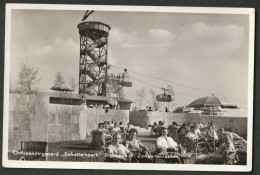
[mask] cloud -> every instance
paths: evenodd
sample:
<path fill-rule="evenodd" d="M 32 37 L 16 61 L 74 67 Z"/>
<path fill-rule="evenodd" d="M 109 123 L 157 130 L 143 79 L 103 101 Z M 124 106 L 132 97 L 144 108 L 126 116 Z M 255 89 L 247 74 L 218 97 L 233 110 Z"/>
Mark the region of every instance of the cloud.
<path fill-rule="evenodd" d="M 178 38 L 179 41 L 184 42 L 189 42 L 196 43 L 196 46 L 203 47 L 202 51 L 207 51 L 203 53 L 207 53 L 211 52 L 215 53 L 214 50 L 216 51 L 216 50 L 222 53 L 233 51 L 240 47 L 243 43 L 245 39 L 244 30 L 244 28 L 237 26 L 239 25 L 216 26 L 211 26 L 207 24 L 203 23 L 197 23 L 188 28 L 185 28 L 182 33 Z"/>
<path fill-rule="evenodd" d="M 164 40 L 168 41 L 166 40 L 171 40 L 175 38 L 175 35 L 169 31 L 164 29 L 160 29 L 162 28 L 158 29 L 150 29 L 148 32 L 149 35 L 147 35 L 151 38 L 155 38 L 157 40 Z"/>
<path fill-rule="evenodd" d="M 164 29 L 158 28 L 160 29 L 150 29 L 147 31 L 139 31 L 125 32 L 118 28 L 114 28 L 116 29 L 111 30 L 109 38 L 110 38 L 110 44 L 115 45 L 120 47 L 131 48 L 137 48 L 150 47 L 148 48 L 155 47 L 168 47 L 170 43 L 175 37 L 175 35 L 169 31 Z"/>
<path fill-rule="evenodd" d="M 77 43 L 76 43 L 71 39 L 63 39 L 59 37 L 57 37 L 53 42 L 48 44 L 49 45 L 44 45 L 40 47 L 38 47 L 32 50 L 35 54 L 42 56 L 46 56 L 45 59 L 47 59 L 51 56 L 63 56 L 68 57 L 73 55 L 73 57 L 76 50 L 78 53 L 79 47 Z"/>
<path fill-rule="evenodd" d="M 39 86 L 42 89 L 49 89 L 52 85 L 52 79 L 57 71 L 61 71 L 66 77 L 71 76 L 75 77 L 78 73 L 79 53 L 79 44 L 71 39 L 64 39 L 60 37 L 56 37 L 52 42 L 47 43 L 43 45 L 36 43 L 21 46 L 16 49 L 12 48 L 11 51 L 12 55 L 11 56 L 11 64 L 13 64 L 12 75 L 14 80 L 16 75 L 17 76 L 19 69 L 17 69 L 21 63 L 27 61 L 31 66 L 39 68 L 39 77 L 43 77 L 42 81 L 39 82 Z M 44 80 L 44 79 L 48 78 L 48 81 Z"/>
<path fill-rule="evenodd" d="M 118 28 L 113 28 L 110 32 L 109 37 L 110 39 L 116 43 L 117 43 L 121 42 L 125 40 L 126 37 L 127 39 L 127 33 L 123 32 Z"/>

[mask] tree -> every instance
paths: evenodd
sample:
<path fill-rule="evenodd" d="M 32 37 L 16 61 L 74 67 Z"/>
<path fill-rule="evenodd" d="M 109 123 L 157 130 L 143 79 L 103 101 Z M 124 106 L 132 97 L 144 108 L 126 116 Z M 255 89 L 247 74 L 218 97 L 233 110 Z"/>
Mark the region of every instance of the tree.
<path fill-rule="evenodd" d="M 70 77 L 69 80 L 69 85 L 74 91 L 75 89 L 77 85 L 77 84 L 74 78 L 72 77 Z"/>
<path fill-rule="evenodd" d="M 38 78 L 38 68 L 35 68 L 30 65 L 27 64 L 27 62 L 25 63 L 21 63 L 20 68 L 20 70 L 18 74 L 18 80 L 16 82 L 19 87 L 19 90 L 24 93 L 29 94 L 36 93 L 38 90 L 38 88 L 33 88 L 33 85 L 40 81 L 41 79 L 42 78 Z"/>
<path fill-rule="evenodd" d="M 54 85 L 58 85 L 64 83 L 65 83 L 65 81 L 64 77 L 59 70 L 55 75 Z"/>
<path fill-rule="evenodd" d="M 156 97 L 156 93 L 151 87 L 149 92 L 150 94 L 150 100 L 151 106 L 154 110 L 158 109 L 158 111 L 160 106 L 159 105 L 159 101 L 157 101 Z"/>
<path fill-rule="evenodd" d="M 74 91 L 70 91 L 70 94 L 74 94 L 72 93 L 75 91 L 77 84 L 74 78 L 73 77 L 69 77 L 68 80 L 69 84 L 68 84 L 73 90 Z"/>
<path fill-rule="evenodd" d="M 139 105 L 139 109 L 141 109 L 141 108 L 146 96 L 146 89 L 147 88 L 143 87 L 141 89 L 136 91 L 137 99 L 136 99 Z"/>

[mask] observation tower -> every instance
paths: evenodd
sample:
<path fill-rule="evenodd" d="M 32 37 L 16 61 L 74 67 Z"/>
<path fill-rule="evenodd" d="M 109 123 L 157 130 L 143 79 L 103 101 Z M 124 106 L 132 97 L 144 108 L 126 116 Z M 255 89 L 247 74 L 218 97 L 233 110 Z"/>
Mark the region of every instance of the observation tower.
<path fill-rule="evenodd" d="M 106 82 L 108 65 L 107 61 L 108 47 L 108 38 L 110 26 L 106 24 L 101 22 L 91 21 L 84 21 L 86 22 L 81 22 L 78 26 L 80 37 L 80 50 L 79 83 L 79 95 L 83 95 L 87 94 L 92 95 L 106 96 Z"/>
<path fill-rule="evenodd" d="M 124 71 L 116 76 L 114 75 L 108 74 L 108 70 L 110 67 L 108 63 L 108 38 L 110 29 L 111 29 L 109 25 L 98 21 L 84 21 L 95 11 L 91 10 L 91 11 L 87 10 L 84 15 L 81 23 L 79 23 L 77 27 L 78 27 L 80 36 L 80 50 L 79 73 L 79 95 L 83 96 L 88 95 L 94 95 L 111 97 L 112 94 L 116 95 L 122 87 L 132 87 L 132 82 L 129 82 L 129 78 L 128 73 L 126 68 Z"/>

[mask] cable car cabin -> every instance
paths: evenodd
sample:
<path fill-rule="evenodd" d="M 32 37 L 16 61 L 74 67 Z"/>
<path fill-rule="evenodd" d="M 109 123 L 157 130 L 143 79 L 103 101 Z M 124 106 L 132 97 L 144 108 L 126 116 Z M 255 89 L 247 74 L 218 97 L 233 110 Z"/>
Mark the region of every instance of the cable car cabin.
<path fill-rule="evenodd" d="M 160 94 L 156 96 L 157 101 L 162 102 L 172 102 L 172 98 L 171 95 L 164 94 Z"/>

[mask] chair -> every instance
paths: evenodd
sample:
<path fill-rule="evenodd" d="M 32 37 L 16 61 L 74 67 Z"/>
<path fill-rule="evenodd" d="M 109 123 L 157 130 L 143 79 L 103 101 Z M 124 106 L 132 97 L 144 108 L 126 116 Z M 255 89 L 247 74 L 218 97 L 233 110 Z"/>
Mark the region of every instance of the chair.
<path fill-rule="evenodd" d="M 239 165 L 246 165 L 247 163 L 247 152 L 243 150 L 238 150 L 236 154 L 235 160 L 234 164 Z"/>
<path fill-rule="evenodd" d="M 150 125 L 147 126 L 150 127 L 151 127 L 150 134 L 150 136 L 156 136 L 157 138 L 158 134 L 158 129 L 157 125 L 156 127 L 153 125 L 148 126 Z"/>
<path fill-rule="evenodd" d="M 157 147 L 157 144 L 155 144 L 156 149 L 155 150 L 153 157 L 153 162 L 156 163 L 156 159 L 162 159 L 167 163 L 172 163 L 174 159 L 174 161 L 178 164 L 181 164 L 181 161 L 177 151 L 163 151 Z M 166 158 L 169 157 L 171 158 Z"/>
<path fill-rule="evenodd" d="M 242 150 L 243 148 L 243 137 L 238 137 L 233 139 L 235 140 L 233 142 L 236 150 Z"/>
<path fill-rule="evenodd" d="M 91 145 L 92 147 L 101 149 L 101 148 L 105 146 L 106 142 L 105 140 L 105 136 L 103 132 L 101 131 L 95 130 L 94 129 L 93 134 Z"/>
<path fill-rule="evenodd" d="M 126 132 L 125 127 L 120 127 L 120 131 L 121 133 L 125 133 Z"/>
<path fill-rule="evenodd" d="M 183 148 L 186 148 L 187 152 L 191 152 L 194 151 L 195 155 L 195 159 L 197 158 L 197 154 L 202 152 L 205 151 L 206 151 L 206 146 L 205 142 L 199 139 L 197 139 L 194 141 L 188 138 L 189 137 L 185 137 L 182 139 L 184 139 L 182 144 Z"/>
<path fill-rule="evenodd" d="M 180 142 L 179 134 L 176 132 L 175 134 L 174 132 L 171 134 L 170 135 L 173 139 L 173 140 L 179 144 Z"/>
<path fill-rule="evenodd" d="M 21 144 L 21 151 L 29 153 L 36 153 L 36 155 L 27 155 L 20 158 L 18 159 L 21 160 L 33 160 L 44 161 L 46 160 L 46 156 L 42 154 L 46 153 L 47 143 L 47 142 L 30 141 L 22 141 Z"/>
<path fill-rule="evenodd" d="M 242 165 L 246 165 L 247 163 L 247 152 L 244 150 L 243 145 L 243 137 L 241 137 L 236 134 L 233 134 L 234 138 L 232 139 L 234 139 L 233 143 L 236 151 L 234 155 L 233 156 L 229 158 L 229 162 L 227 163 L 231 164 Z"/>

